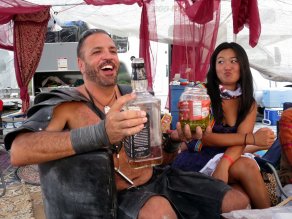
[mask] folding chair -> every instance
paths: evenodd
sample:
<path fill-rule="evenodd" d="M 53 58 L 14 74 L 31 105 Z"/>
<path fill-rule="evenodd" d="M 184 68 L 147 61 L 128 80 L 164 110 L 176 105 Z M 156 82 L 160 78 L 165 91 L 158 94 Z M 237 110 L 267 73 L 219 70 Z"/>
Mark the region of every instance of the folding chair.
<path fill-rule="evenodd" d="M 279 189 L 280 195 L 283 195 L 286 199 L 288 196 L 284 190 L 279 178 L 277 170 L 278 170 L 280 166 L 281 152 L 281 144 L 279 138 L 277 138 L 273 144 L 265 154 L 261 157 L 255 157 L 255 159 L 260 167 L 262 172 L 273 174 L 275 178 L 278 189 Z"/>
<path fill-rule="evenodd" d="M 280 169 L 281 151 L 281 145 L 280 140 L 278 137 L 273 144 L 265 154 L 261 157 L 257 157 L 255 158 L 260 167 L 262 172 L 271 173 L 274 175 L 276 181 L 277 187 L 278 188 L 280 193 L 279 195 L 279 199 L 280 199 L 282 195 L 286 199 L 290 196 L 284 190 L 280 180 L 279 178 L 278 171 L 276 171 Z M 290 102 L 285 102 L 283 105 L 283 110 L 285 110 L 291 107 L 292 107 L 292 103 Z M 277 130 L 277 134 L 278 136 L 279 129 L 278 127 Z M 279 127 L 278 123 L 277 126 Z"/>

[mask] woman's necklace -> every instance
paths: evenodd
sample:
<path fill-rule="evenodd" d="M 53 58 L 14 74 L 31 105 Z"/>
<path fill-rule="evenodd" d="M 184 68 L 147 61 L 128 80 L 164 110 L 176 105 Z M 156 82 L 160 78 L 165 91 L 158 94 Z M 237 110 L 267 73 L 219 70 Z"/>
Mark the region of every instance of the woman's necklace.
<path fill-rule="evenodd" d="M 85 89 L 92 103 L 94 104 L 94 99 L 103 109 L 105 114 L 107 114 L 110 109 L 110 106 L 109 106 L 113 100 L 117 98 L 115 90 L 111 98 L 108 102 L 108 103 L 104 105 L 105 104 L 103 104 L 90 93 L 86 87 L 85 88 Z"/>

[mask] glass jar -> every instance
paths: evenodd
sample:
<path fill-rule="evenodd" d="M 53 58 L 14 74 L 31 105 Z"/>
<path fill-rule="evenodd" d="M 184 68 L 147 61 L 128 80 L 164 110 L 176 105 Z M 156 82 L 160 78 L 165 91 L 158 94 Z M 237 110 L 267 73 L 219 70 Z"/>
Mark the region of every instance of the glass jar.
<path fill-rule="evenodd" d="M 209 124 L 210 118 L 210 98 L 207 92 L 206 88 L 198 87 L 186 87 L 183 93 L 181 94 L 180 99 L 178 104 L 179 112 L 179 120 L 183 128 L 185 124 L 189 124 L 191 131 L 195 131 L 197 126 L 199 126 L 202 128 L 203 132 Z"/>

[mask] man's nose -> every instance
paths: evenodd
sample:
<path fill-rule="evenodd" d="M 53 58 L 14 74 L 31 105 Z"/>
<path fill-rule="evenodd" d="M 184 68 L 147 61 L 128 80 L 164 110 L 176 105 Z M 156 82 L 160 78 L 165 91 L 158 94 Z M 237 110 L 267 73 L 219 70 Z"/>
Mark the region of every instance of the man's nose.
<path fill-rule="evenodd" d="M 112 59 L 114 55 L 111 51 L 104 51 L 103 56 L 104 59 Z"/>

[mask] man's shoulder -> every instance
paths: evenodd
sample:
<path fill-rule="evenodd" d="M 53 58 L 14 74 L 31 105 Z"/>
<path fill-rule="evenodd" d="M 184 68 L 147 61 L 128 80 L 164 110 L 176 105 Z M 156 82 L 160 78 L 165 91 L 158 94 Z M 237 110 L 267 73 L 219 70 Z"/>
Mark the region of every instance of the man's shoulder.
<path fill-rule="evenodd" d="M 48 100 L 55 99 L 62 99 L 70 101 L 71 100 L 85 100 L 85 97 L 79 92 L 74 88 L 68 88 L 66 89 L 58 90 L 58 89 L 50 91 L 51 92 L 44 92 L 39 94 L 35 97 L 34 104 L 38 104 Z"/>
<path fill-rule="evenodd" d="M 55 106 L 64 102 L 79 101 L 87 101 L 86 97 L 85 97 L 79 92 L 74 88 L 67 88 L 69 89 L 59 90 L 53 90 L 49 92 L 44 92 L 37 95 L 34 100 L 34 104 L 29 110 L 27 114 L 28 118 L 29 117 L 37 111 L 42 108 L 51 107 Z"/>

